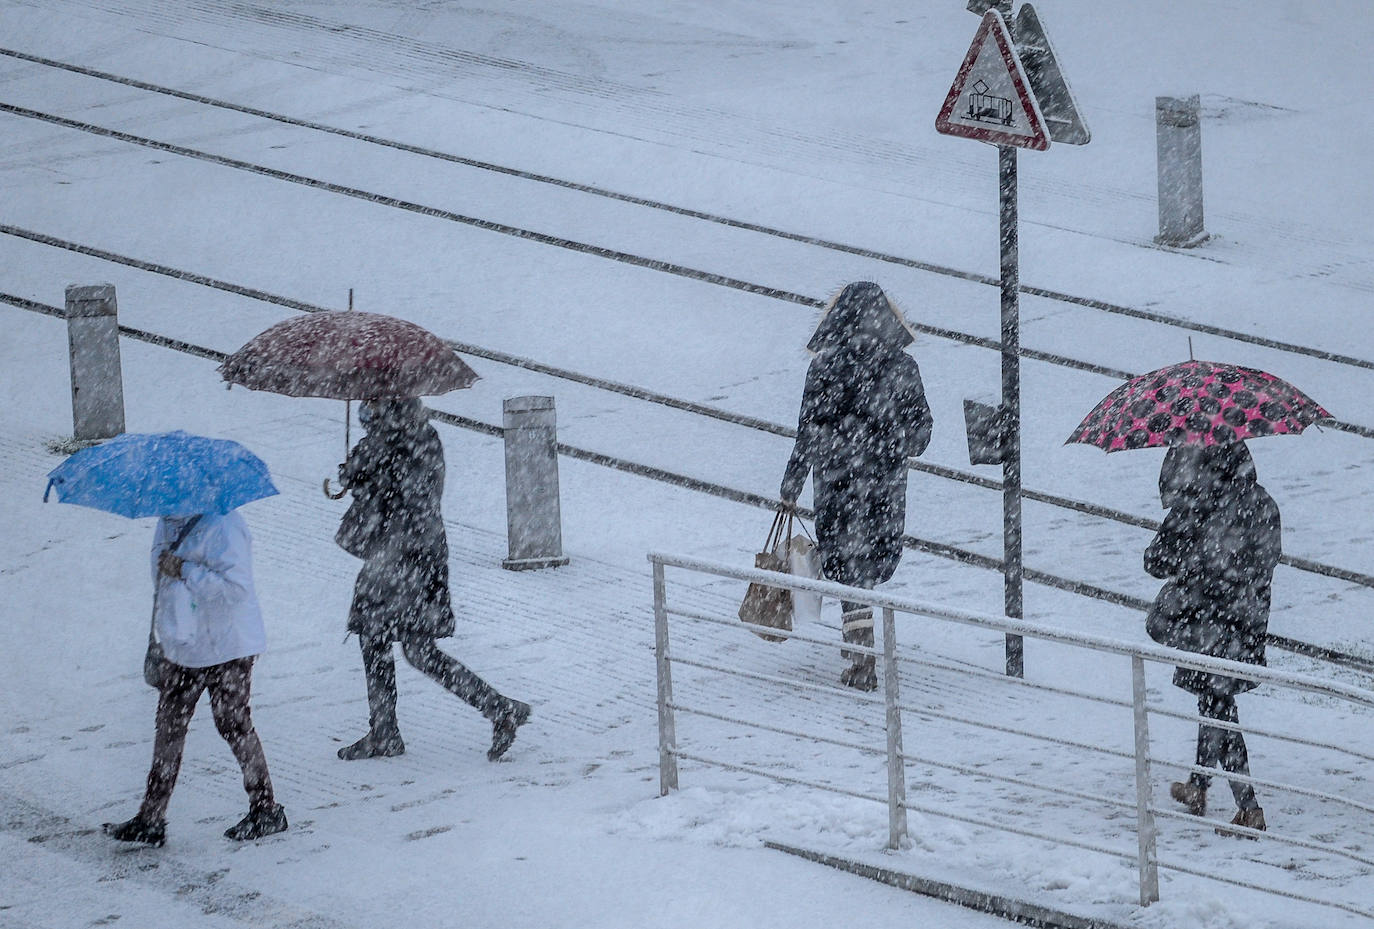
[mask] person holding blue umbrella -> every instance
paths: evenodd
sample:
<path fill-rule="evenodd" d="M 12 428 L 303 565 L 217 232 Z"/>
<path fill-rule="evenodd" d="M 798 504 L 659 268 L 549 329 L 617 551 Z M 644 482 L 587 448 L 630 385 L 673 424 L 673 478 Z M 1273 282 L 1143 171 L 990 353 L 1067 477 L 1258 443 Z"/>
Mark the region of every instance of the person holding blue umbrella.
<path fill-rule="evenodd" d="M 104 833 L 122 841 L 161 847 L 166 841 L 166 813 L 179 772 L 187 731 L 200 695 L 208 691 L 215 725 L 239 761 L 249 802 L 248 815 L 225 832 L 227 838 L 246 841 L 281 832 L 289 826 L 282 806 L 276 801 L 262 745 L 250 715 L 252 662 L 265 649 L 265 630 L 253 582 L 250 533 L 236 507 L 277 493 L 262 461 L 238 443 L 174 432 L 149 435 L 126 434 L 75 454 L 49 474 L 49 486 L 62 502 L 81 504 L 135 518 L 160 516 L 151 551 L 154 605 L 145 678 L 159 690 L 153 758 L 140 811 L 128 821 L 103 824 Z"/>

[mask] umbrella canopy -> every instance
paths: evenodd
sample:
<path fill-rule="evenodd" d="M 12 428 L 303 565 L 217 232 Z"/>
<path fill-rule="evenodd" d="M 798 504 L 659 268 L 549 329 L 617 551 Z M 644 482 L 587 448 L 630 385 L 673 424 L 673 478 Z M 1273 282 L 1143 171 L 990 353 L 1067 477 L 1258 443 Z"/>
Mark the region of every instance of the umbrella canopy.
<path fill-rule="evenodd" d="M 122 434 L 102 444 L 78 451 L 49 473 L 44 499 L 55 489 L 59 501 L 91 507 L 132 518 L 155 516 L 187 516 L 204 513 L 224 514 L 251 501 L 278 494 L 264 463 L 245 447 L 231 440 L 206 438 L 181 431 L 152 434 Z"/>
<path fill-rule="evenodd" d="M 1190 360 L 1132 378 L 1108 394 L 1083 420 L 1066 441 L 1094 445 L 1108 452 L 1134 448 L 1183 445 L 1210 446 L 1263 436 L 1300 433 L 1308 426 L 1331 415 L 1298 388 L 1275 376 L 1259 370 L 1229 364 Z"/>
<path fill-rule="evenodd" d="M 418 325 L 390 316 L 365 312 L 341 311 L 309 314 L 274 325 L 253 338 L 224 362 L 219 371 L 227 382 L 290 396 L 341 399 L 374 399 L 428 396 L 468 387 L 479 377 L 444 341 Z"/>

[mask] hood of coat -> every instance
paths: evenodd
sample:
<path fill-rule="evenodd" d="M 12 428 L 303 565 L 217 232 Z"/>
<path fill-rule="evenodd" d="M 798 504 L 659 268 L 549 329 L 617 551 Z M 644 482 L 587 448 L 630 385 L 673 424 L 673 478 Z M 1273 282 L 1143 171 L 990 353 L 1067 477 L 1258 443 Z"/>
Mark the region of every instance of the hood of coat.
<path fill-rule="evenodd" d="M 359 404 L 358 421 L 369 434 L 379 434 L 389 432 L 401 432 L 413 429 L 428 422 L 428 414 L 420 398 L 364 400 Z"/>
<path fill-rule="evenodd" d="M 856 354 L 884 354 L 902 350 L 915 339 L 910 327 L 899 311 L 875 282 L 856 282 L 848 285 L 830 302 L 806 348 L 815 354 L 838 349 L 847 349 Z"/>
<path fill-rule="evenodd" d="M 1159 485 L 1161 502 L 1167 510 L 1182 505 L 1211 507 L 1220 504 L 1225 499 L 1242 493 L 1257 483 L 1257 474 L 1251 454 L 1243 441 L 1203 447 L 1189 446 L 1173 446 L 1167 452 L 1160 472 Z"/>

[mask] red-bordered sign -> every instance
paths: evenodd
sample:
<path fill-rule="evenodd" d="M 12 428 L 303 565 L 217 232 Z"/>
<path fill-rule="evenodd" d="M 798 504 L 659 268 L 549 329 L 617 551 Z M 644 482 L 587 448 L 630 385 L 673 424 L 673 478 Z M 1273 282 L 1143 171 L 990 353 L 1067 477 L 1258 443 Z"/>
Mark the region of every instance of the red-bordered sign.
<path fill-rule="evenodd" d="M 1049 147 L 1050 140 L 1046 125 L 1002 16 L 994 9 L 986 12 L 936 121 L 936 131 L 999 145 L 1011 145 L 1043 151 Z"/>

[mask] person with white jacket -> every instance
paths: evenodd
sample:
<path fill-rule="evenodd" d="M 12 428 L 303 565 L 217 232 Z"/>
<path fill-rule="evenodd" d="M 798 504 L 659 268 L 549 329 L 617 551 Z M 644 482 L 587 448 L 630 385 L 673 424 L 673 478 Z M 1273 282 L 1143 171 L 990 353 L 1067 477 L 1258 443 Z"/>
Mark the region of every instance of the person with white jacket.
<path fill-rule="evenodd" d="M 224 834 L 235 840 L 254 839 L 286 830 L 288 824 L 282 806 L 276 803 L 263 749 L 249 711 L 253 659 L 265 649 L 265 631 L 252 577 L 250 536 L 243 516 L 235 512 L 160 518 L 150 554 L 154 586 L 154 626 L 165 656 L 160 678 L 153 759 L 142 804 L 133 820 L 104 824 L 105 833 L 119 840 L 161 846 L 165 841 L 166 812 L 178 774 L 188 727 L 201 693 L 208 690 L 215 725 L 239 761 L 250 803 L 248 815 Z"/>

